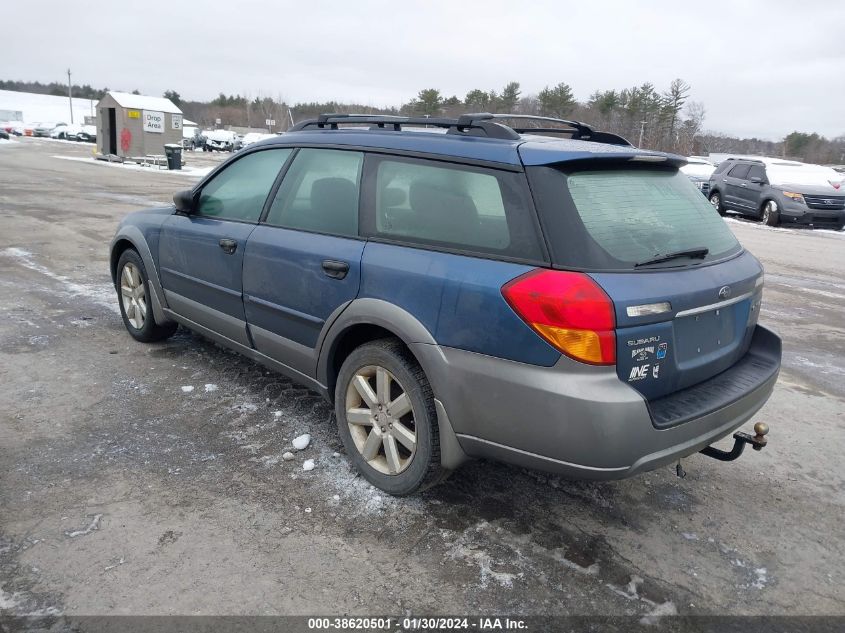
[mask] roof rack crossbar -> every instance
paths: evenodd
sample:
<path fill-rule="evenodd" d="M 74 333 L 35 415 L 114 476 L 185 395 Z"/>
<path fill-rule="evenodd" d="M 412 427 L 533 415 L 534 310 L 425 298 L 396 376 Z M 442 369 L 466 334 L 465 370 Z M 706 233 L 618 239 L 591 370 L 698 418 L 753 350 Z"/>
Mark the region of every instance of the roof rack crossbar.
<path fill-rule="evenodd" d="M 587 124 L 577 121 L 565 119 L 535 115 L 507 114 L 475 113 L 463 115 L 458 119 L 459 123 L 472 123 L 481 120 L 507 120 L 528 121 L 532 120 L 536 121 L 560 123 L 576 130 L 578 139 L 587 140 L 594 133 L 594 129 Z M 532 129 L 522 127 L 519 129 Z"/>
<path fill-rule="evenodd" d="M 340 125 L 368 125 L 375 129 L 387 129 L 389 125 L 393 130 L 398 131 L 405 125 L 410 126 L 416 126 L 445 128 L 451 133 L 467 133 L 473 130 L 479 130 L 485 137 L 510 140 L 519 140 L 520 135 L 508 127 L 494 122 L 482 120 L 466 124 L 461 124 L 455 119 L 428 117 L 410 117 L 393 115 L 332 113 L 319 115 L 316 119 L 312 119 L 300 122 L 289 130 L 296 131 L 315 128 L 337 130 Z"/>

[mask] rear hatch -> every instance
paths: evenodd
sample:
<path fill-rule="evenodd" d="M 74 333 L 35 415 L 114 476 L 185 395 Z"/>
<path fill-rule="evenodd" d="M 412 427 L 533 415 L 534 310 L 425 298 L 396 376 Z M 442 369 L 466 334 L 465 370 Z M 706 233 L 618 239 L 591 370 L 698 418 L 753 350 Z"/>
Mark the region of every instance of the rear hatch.
<path fill-rule="evenodd" d="M 616 320 L 616 366 L 619 377 L 651 402 L 706 381 L 736 364 L 748 352 L 756 325 L 762 289 L 762 269 L 756 258 L 744 251 L 724 221 L 670 158 L 663 165 L 632 161 L 585 161 L 527 168 L 528 174 L 555 268 L 584 271 L 598 283 L 613 301 Z"/>

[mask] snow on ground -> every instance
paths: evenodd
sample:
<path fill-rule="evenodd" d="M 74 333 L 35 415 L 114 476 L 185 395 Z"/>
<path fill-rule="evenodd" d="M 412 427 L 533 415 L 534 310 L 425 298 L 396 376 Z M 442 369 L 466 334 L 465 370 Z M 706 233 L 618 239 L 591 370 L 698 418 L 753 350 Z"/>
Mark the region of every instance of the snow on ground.
<path fill-rule="evenodd" d="M 742 219 L 736 216 L 728 216 L 723 219 L 728 223 L 733 224 L 740 224 L 747 227 L 760 230 L 780 232 L 797 233 L 807 231 L 817 234 L 822 234 L 828 236 L 845 237 L 845 231 L 838 231 L 827 229 L 810 229 L 809 227 L 789 226 L 783 226 L 773 227 L 751 220 Z"/>
<path fill-rule="evenodd" d="M 71 295 L 84 296 L 113 312 L 120 314 L 119 308 L 113 287 L 109 285 L 88 285 L 71 281 L 68 277 L 56 273 L 35 261 L 32 253 L 24 249 L 14 247 L 10 247 L 0 251 L 0 255 L 12 258 L 20 264 L 25 267 L 62 283 L 63 291 Z"/>
<path fill-rule="evenodd" d="M 82 162 L 88 164 L 122 169 L 135 170 L 157 173 L 177 175 L 182 175 L 195 178 L 202 178 L 217 166 L 197 167 L 185 166 L 180 170 L 169 170 L 153 166 L 146 166 L 133 163 L 110 162 L 105 160 L 100 160 L 93 158 L 53 155 L 52 158 Z"/>
<path fill-rule="evenodd" d="M 24 122 L 29 123 L 41 122 L 70 123 L 70 108 L 67 96 L 57 96 L 4 90 L 0 90 L 0 110 L 18 111 L 22 112 Z M 83 122 L 85 116 L 94 116 L 96 112 L 96 101 L 85 99 L 73 98 L 73 122 L 78 123 Z"/>

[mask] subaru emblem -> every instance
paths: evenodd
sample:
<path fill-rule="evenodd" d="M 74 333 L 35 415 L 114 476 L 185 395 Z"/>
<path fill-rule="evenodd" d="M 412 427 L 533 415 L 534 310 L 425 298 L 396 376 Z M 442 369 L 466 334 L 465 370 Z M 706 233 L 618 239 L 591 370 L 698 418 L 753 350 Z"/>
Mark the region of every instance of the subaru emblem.
<path fill-rule="evenodd" d="M 720 288 L 718 292 L 718 296 L 722 299 L 728 299 L 731 295 L 731 290 L 730 286 L 724 286 Z"/>

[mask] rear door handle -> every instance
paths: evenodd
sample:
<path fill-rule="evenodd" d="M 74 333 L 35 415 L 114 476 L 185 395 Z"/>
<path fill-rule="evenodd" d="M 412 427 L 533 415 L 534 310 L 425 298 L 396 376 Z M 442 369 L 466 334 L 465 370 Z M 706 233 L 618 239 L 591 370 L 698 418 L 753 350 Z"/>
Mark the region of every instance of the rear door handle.
<path fill-rule="evenodd" d="M 236 250 L 238 245 L 237 241 L 229 238 L 220 239 L 219 244 L 220 248 L 227 254 L 233 254 Z"/>
<path fill-rule="evenodd" d="M 349 263 L 333 260 L 324 260 L 322 263 L 322 267 L 326 275 L 335 279 L 344 279 L 349 270 Z"/>

